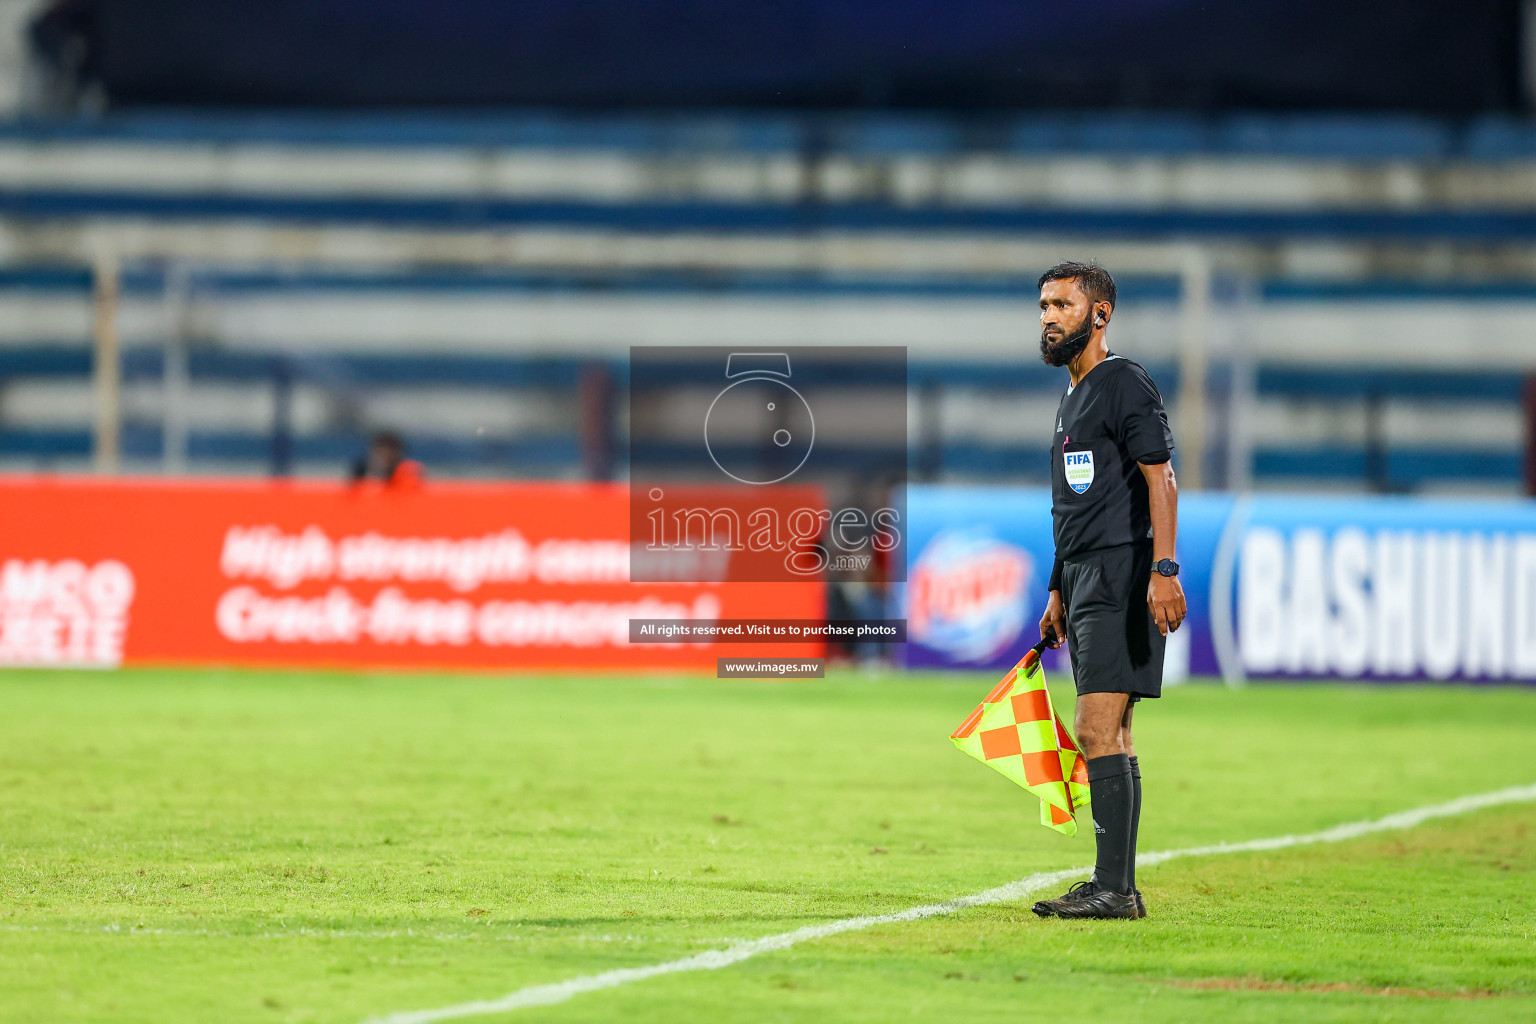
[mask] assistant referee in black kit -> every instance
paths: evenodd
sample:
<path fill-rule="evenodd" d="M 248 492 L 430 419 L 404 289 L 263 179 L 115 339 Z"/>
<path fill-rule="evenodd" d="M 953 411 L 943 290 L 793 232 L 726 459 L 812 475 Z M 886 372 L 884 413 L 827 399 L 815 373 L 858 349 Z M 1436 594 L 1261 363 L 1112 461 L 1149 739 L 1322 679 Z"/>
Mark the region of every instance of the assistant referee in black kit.
<path fill-rule="evenodd" d="M 1093 876 L 1057 898 L 1034 903 L 1037 915 L 1070 918 L 1144 918 L 1145 905 L 1135 885 L 1135 854 L 1142 784 L 1131 733 L 1135 702 L 1160 696 L 1166 633 L 1178 629 L 1187 609 L 1174 556 L 1178 490 L 1171 464 L 1174 443 L 1160 393 L 1141 365 L 1110 352 L 1105 335 L 1117 300 L 1111 274 L 1096 265 L 1063 262 L 1040 277 L 1041 356 L 1048 365 L 1068 367 L 1071 379 L 1059 406 L 1051 450 L 1055 560 L 1040 634 L 1068 641 L 1078 695 L 1074 729 L 1086 759 L 1098 853 Z"/>

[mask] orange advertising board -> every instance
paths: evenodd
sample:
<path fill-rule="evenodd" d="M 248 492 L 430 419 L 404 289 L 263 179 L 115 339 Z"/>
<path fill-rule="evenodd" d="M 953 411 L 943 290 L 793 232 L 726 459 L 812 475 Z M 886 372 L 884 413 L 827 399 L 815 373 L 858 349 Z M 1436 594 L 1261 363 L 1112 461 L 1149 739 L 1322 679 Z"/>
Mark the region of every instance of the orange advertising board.
<path fill-rule="evenodd" d="M 504 669 L 714 669 L 716 657 L 756 653 L 751 645 L 707 642 L 630 644 L 629 619 L 692 619 L 821 618 L 825 603 L 820 583 L 629 582 L 628 493 L 622 486 L 551 483 L 431 484 L 405 491 L 312 482 L 112 480 L 0 477 L 0 665 L 114 666 L 125 662 Z M 774 656 L 820 656 L 820 643 L 774 644 Z"/>

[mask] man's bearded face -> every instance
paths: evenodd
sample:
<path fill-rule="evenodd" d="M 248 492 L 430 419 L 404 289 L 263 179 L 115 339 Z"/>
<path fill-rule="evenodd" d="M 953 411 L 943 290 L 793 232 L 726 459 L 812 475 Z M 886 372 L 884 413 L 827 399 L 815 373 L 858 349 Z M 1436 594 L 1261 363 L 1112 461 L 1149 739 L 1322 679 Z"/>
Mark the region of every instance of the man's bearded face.
<path fill-rule="evenodd" d="M 1066 366 L 1085 349 L 1092 335 L 1092 308 L 1090 307 L 1077 327 L 1068 331 L 1054 325 L 1042 328 L 1040 343 L 1041 358 L 1048 365 L 1057 367 Z"/>

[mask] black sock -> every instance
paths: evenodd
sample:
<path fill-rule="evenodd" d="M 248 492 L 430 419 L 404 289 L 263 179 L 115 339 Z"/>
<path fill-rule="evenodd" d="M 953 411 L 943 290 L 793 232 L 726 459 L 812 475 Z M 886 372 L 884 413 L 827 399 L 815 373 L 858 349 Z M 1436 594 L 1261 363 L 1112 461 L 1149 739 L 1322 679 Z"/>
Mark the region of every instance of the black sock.
<path fill-rule="evenodd" d="M 1137 848 L 1137 839 L 1139 828 L 1139 818 L 1142 800 L 1142 785 L 1138 759 L 1135 755 L 1130 755 L 1129 760 L 1133 794 L 1131 823 L 1129 832 L 1128 877 L 1130 887 L 1133 891 L 1136 885 L 1135 868 Z"/>
<path fill-rule="evenodd" d="M 1087 771 L 1090 787 L 1091 811 L 1096 833 L 1097 853 L 1094 881 L 1097 887 L 1128 894 L 1131 890 L 1128 853 L 1131 830 L 1134 794 L 1128 754 L 1114 754 L 1087 760 Z"/>

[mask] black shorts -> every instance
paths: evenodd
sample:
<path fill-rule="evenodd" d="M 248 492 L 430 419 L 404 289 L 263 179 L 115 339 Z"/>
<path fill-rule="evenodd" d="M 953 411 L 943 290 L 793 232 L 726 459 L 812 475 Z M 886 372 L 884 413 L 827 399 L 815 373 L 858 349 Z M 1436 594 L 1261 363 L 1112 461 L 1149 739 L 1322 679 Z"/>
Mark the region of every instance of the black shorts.
<path fill-rule="evenodd" d="M 1065 610 L 1067 640 L 1078 694 L 1103 692 L 1130 693 L 1134 699 L 1160 696 L 1166 640 L 1159 631 L 1146 602 L 1152 564 L 1150 543 L 1096 549 L 1072 561 L 1064 561 L 1061 576 L 1061 595 Z"/>

